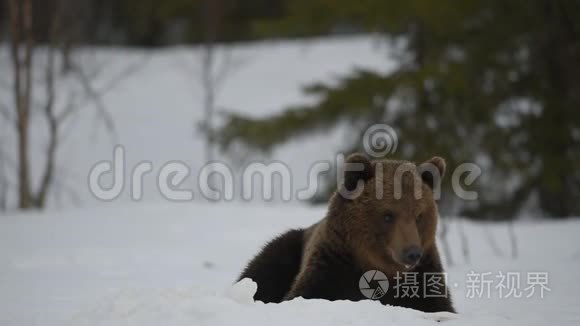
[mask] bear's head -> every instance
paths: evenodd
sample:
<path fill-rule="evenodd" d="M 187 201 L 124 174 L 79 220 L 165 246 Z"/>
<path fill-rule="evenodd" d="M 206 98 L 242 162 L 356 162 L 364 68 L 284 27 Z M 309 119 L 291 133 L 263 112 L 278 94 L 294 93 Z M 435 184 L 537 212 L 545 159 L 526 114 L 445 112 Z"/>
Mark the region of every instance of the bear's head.
<path fill-rule="evenodd" d="M 383 160 L 372 161 L 362 154 L 352 154 L 347 159 L 343 169 L 344 183 L 340 185 L 331 202 L 330 209 L 331 215 L 336 216 L 334 224 L 338 232 L 342 231 L 345 241 L 355 252 L 355 256 L 370 268 L 378 268 L 387 273 L 412 270 L 427 255 L 435 250 L 435 238 L 438 215 L 436 200 L 440 190 L 440 182 L 445 172 L 445 160 L 437 156 L 419 165 L 405 161 Z"/>

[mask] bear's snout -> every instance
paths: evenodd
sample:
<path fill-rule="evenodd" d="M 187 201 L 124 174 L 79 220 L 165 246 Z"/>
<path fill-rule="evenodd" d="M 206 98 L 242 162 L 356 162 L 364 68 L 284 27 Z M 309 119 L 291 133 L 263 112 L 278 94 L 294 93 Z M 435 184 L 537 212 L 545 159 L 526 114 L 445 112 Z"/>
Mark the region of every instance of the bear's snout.
<path fill-rule="evenodd" d="M 401 257 L 404 264 L 413 266 L 417 264 L 421 258 L 422 256 L 422 249 L 419 247 L 414 245 L 406 248 L 402 251 Z"/>

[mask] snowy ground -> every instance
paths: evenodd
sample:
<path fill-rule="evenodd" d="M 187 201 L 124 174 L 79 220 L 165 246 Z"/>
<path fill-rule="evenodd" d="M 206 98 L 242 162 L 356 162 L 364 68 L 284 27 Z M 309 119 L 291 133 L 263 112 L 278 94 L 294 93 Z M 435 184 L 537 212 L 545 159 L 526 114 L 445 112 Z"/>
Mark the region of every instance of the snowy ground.
<path fill-rule="evenodd" d="M 108 206 L 86 210 L 57 211 L 44 214 L 29 213 L 0 217 L 0 325 L 270 325 L 274 323 L 281 325 L 312 324 L 325 325 L 382 323 L 394 325 L 414 325 L 433 324 L 434 317 L 406 309 L 384 307 L 375 302 L 335 302 L 296 300 L 278 305 L 251 302 L 252 286 L 247 284 L 232 289 L 231 285 L 245 263 L 259 248 L 264 241 L 289 227 L 308 225 L 323 216 L 325 210 L 292 204 L 268 206 L 241 204 L 131 204 Z M 470 264 L 462 260 L 456 230 L 460 223 L 456 221 L 451 224 L 451 243 L 456 264 L 448 268 L 449 282 L 459 315 L 446 323 L 450 325 L 577 325 L 580 320 L 578 305 L 580 286 L 576 281 L 580 265 L 580 253 L 576 244 L 580 221 L 550 223 L 518 224 L 516 228 L 520 247 L 519 258 L 497 257 L 487 243 L 483 230 L 487 229 L 502 247 L 507 242 L 505 225 L 485 226 L 461 222 L 469 236 Z M 541 299 L 538 293 L 531 298 L 507 299 L 499 297 L 495 276 L 500 272 L 522 272 L 522 284 L 519 288 L 523 293 L 526 272 L 548 272 L 548 291 Z M 467 277 L 470 272 L 481 273 L 490 272 L 493 280 L 488 300 L 485 290 L 480 298 L 470 298 Z"/>

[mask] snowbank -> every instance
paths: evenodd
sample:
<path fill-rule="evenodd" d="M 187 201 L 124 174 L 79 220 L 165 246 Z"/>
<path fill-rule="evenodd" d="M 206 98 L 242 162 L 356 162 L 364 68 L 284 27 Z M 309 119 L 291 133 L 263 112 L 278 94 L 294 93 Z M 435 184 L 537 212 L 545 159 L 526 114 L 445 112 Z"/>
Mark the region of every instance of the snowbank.
<path fill-rule="evenodd" d="M 392 325 L 432 325 L 435 319 L 448 319 L 447 315 L 428 315 L 408 309 L 382 306 L 375 302 L 333 302 L 297 299 L 279 305 L 254 302 L 250 299 L 256 288 L 252 281 L 232 286 L 244 265 L 268 239 L 288 228 L 306 226 L 324 216 L 324 209 L 307 207 L 292 204 L 263 206 L 244 204 L 168 204 L 112 204 L 97 208 L 0 216 L 0 325 L 297 325 L 358 325 L 381 323 Z M 455 265 L 447 267 L 450 289 L 459 315 L 444 322 L 449 325 L 577 325 L 580 317 L 577 306 L 580 287 L 576 279 L 580 264 L 580 255 L 576 245 L 580 221 L 570 221 L 515 225 L 520 251 L 516 259 L 508 256 L 505 224 L 485 225 L 456 221 L 450 225 L 450 241 Z M 500 272 L 547 272 L 549 292 L 543 297 L 508 299 L 498 297 L 497 280 L 492 284 L 490 298 L 468 297 L 467 275 L 472 272 L 489 272 L 493 276 Z M 460 223 L 469 236 L 470 262 L 463 261 L 457 229 Z M 495 238 L 503 256 L 498 256 L 487 243 L 490 234 Z"/>
<path fill-rule="evenodd" d="M 433 325 L 440 321 L 456 321 L 448 325 L 457 325 L 466 322 L 460 316 L 447 313 L 428 314 L 399 307 L 385 307 L 376 302 L 355 303 L 346 301 L 305 300 L 300 298 L 280 304 L 265 304 L 253 301 L 252 297 L 256 290 L 256 284 L 248 280 L 243 280 L 226 294 L 203 293 L 194 288 L 157 291 L 126 291 L 103 303 L 95 309 L 78 315 L 71 321 L 71 325 L 137 325 L 141 326 L 152 325 L 204 325 L 212 326 L 227 325 L 313 325 L 365 325 L 378 323 L 396 325 Z M 468 319 L 470 325 L 488 325 L 502 319 L 482 317 L 476 320 Z"/>

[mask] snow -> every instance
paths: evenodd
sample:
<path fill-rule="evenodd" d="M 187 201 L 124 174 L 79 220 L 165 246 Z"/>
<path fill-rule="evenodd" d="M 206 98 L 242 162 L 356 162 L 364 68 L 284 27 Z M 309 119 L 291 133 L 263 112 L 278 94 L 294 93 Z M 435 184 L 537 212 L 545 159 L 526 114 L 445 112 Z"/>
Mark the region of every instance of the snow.
<path fill-rule="evenodd" d="M 254 301 L 254 296 L 257 291 L 258 284 L 248 278 L 244 278 L 233 285 L 227 292 L 227 296 L 237 302 L 242 304 L 253 303 Z"/>
<path fill-rule="evenodd" d="M 234 285 L 242 268 L 266 241 L 289 228 L 308 226 L 324 216 L 325 207 L 309 207 L 296 202 L 265 202 L 259 198 L 246 202 L 204 203 L 197 194 L 192 202 L 169 202 L 159 194 L 153 177 L 168 161 L 183 161 L 194 171 L 184 184 L 194 188 L 195 174 L 203 164 L 203 142 L 193 129 L 202 116 L 202 94 L 199 79 L 200 49 L 182 47 L 150 51 L 123 49 L 85 49 L 82 58 L 100 70 L 98 82 L 101 86 L 135 63 L 139 67 L 102 98 L 116 123 L 117 137 L 97 130 L 94 110 L 86 107 L 65 130 L 57 164 L 58 196 L 52 196 L 46 212 L 11 212 L 0 216 L 0 325 L 281 325 L 357 325 L 361 324 L 432 325 L 440 321 L 450 325 L 578 325 L 580 321 L 578 307 L 580 288 L 576 278 L 580 267 L 580 252 L 576 235 L 580 232 L 580 221 L 572 220 L 554 222 L 526 221 L 515 225 L 519 248 L 517 258 L 510 257 L 506 224 L 477 224 L 457 219 L 450 221 L 449 241 L 454 264 L 448 266 L 450 290 L 459 314 L 428 314 L 398 307 L 385 307 L 373 301 L 357 302 L 295 299 L 281 304 L 265 304 L 251 300 L 257 286 L 248 279 Z M 217 108 L 259 116 L 271 115 L 289 105 L 311 102 L 316 99 L 304 97 L 299 88 L 313 81 L 329 81 L 360 66 L 388 72 L 395 67 L 385 44 L 372 37 L 351 37 L 299 42 L 295 41 L 252 43 L 219 48 L 219 61 L 231 59 L 230 70 L 220 87 L 217 98 Z M 126 149 L 128 168 L 142 161 L 151 162 L 155 170 L 144 178 L 144 198 L 138 202 L 131 202 L 128 184 L 121 196 L 111 202 L 101 202 L 91 195 L 86 182 L 90 168 L 101 160 L 111 160 L 116 142 Z M 549 290 L 543 298 L 498 299 L 498 290 L 492 286 L 491 298 L 470 298 L 466 279 L 470 273 L 486 273 L 496 276 L 500 272 L 544 272 L 549 274 Z M 291 170 L 295 190 L 303 187 L 310 166 L 316 161 L 332 157 L 349 134 L 338 128 L 327 133 L 291 142 L 275 150 L 269 159 L 284 162 Z M 38 174 L 45 144 L 42 120 L 34 119 L 32 146 L 33 168 Z M 0 120 L 0 147 L 9 167 L 14 169 L 14 140 L 5 121 Z M 6 46 L 0 48 L 0 80 L 10 76 Z M 464 229 L 469 245 L 469 260 L 463 259 L 459 229 Z M 497 241 L 498 251 L 489 246 L 490 235 Z M 10 98 L 5 93 L 1 95 L 5 105 Z M 81 203 L 69 200 L 72 193 Z"/>
<path fill-rule="evenodd" d="M 244 265 L 267 240 L 289 228 L 309 225 L 325 215 L 325 208 L 286 204 L 259 205 L 238 203 L 202 204 L 168 203 L 142 204 L 109 204 L 89 209 L 73 209 L 40 213 L 20 213 L 0 217 L 0 325 L 226 325 L 265 324 L 293 325 L 297 324 L 343 325 L 381 322 L 394 325 L 432 325 L 435 319 L 443 319 L 448 325 L 544 325 L 551 322 L 560 325 L 576 325 L 580 319 L 577 307 L 580 288 L 576 279 L 580 264 L 580 253 L 575 245 L 580 226 L 579 220 L 547 223 L 519 223 L 515 228 L 521 249 L 517 258 L 495 255 L 486 240 L 485 227 L 493 235 L 503 251 L 507 252 L 506 226 L 502 224 L 485 225 L 456 220 L 451 223 L 450 240 L 455 265 L 448 267 L 450 289 L 459 315 L 429 314 L 397 307 L 385 307 L 376 302 L 333 302 L 297 299 L 278 305 L 251 301 L 256 285 L 248 280 L 233 285 Z M 531 272 L 536 271 L 549 273 L 548 291 L 542 299 L 537 295 L 531 298 L 498 298 L 498 290 L 492 285 L 491 298 L 468 298 L 467 275 L 472 272 Z M 462 260 L 457 229 L 460 223 L 469 236 L 470 262 Z"/>

